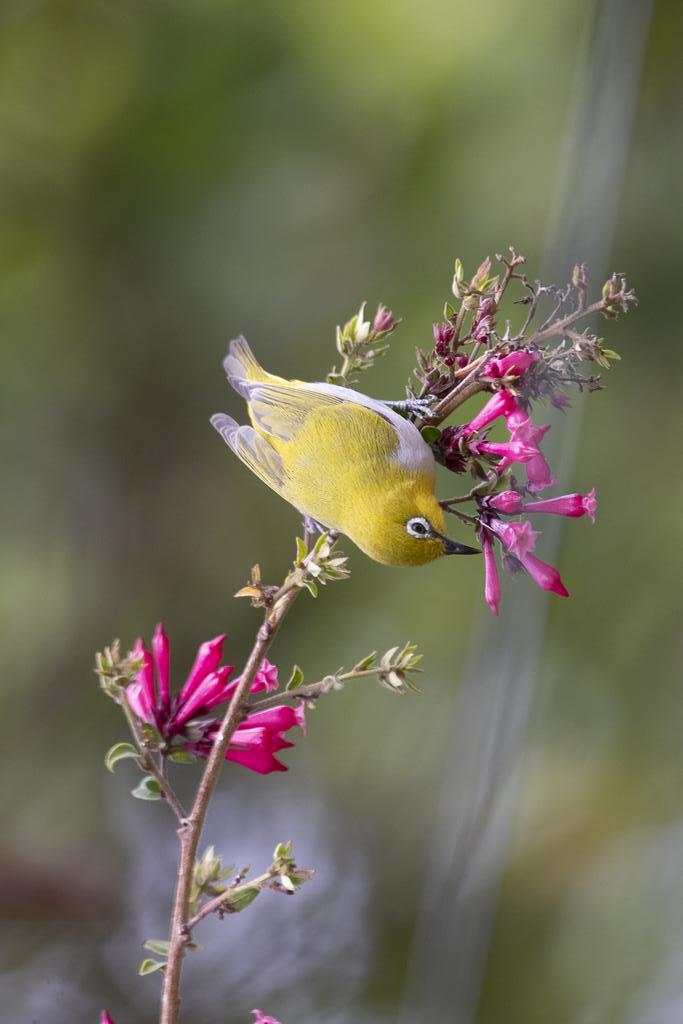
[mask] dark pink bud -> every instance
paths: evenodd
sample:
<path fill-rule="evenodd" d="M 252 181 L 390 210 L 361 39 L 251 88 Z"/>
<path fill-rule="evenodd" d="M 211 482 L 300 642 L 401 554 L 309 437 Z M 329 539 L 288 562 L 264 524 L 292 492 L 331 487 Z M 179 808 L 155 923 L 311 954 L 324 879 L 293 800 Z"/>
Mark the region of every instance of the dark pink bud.
<path fill-rule="evenodd" d="M 455 357 L 455 361 L 456 365 L 460 368 L 464 368 L 468 363 L 468 355 L 462 354 Z"/>
<path fill-rule="evenodd" d="M 168 709 L 170 702 L 170 652 L 168 639 L 164 632 L 162 624 L 158 623 L 152 641 L 152 648 L 156 667 L 159 698 L 161 707 Z"/>
<path fill-rule="evenodd" d="M 106 1010 L 102 1010 L 100 1017 L 100 1024 L 114 1024 L 114 1021 Z"/>
<path fill-rule="evenodd" d="M 443 322 L 441 323 L 434 323 L 433 330 L 434 338 L 437 346 L 441 345 L 447 347 L 452 341 L 455 335 L 455 327 L 449 322 Z"/>

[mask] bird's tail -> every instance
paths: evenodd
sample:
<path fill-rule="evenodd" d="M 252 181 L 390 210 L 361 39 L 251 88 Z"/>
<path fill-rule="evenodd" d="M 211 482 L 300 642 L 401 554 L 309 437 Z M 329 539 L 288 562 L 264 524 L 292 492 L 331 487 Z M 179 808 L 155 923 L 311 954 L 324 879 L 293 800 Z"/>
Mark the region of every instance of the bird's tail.
<path fill-rule="evenodd" d="M 230 385 L 243 397 L 248 398 L 248 389 L 245 384 L 251 381 L 265 381 L 271 379 L 271 375 L 266 372 L 258 362 L 245 338 L 241 336 L 230 342 L 228 354 L 224 360 L 223 365 Z"/>

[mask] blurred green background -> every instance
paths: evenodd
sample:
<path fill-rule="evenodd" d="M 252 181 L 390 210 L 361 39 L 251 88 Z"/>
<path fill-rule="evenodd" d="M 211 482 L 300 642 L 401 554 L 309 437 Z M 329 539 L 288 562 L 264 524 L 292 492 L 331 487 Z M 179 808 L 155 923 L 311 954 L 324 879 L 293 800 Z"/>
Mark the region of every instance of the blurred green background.
<path fill-rule="evenodd" d="M 125 731 L 92 675 L 93 652 L 118 635 L 127 644 L 162 618 L 172 638 L 174 679 L 180 683 L 199 642 L 226 630 L 228 659 L 240 665 L 257 626 L 256 612 L 231 597 L 257 560 L 270 580 L 280 579 L 292 556 L 298 517 L 237 463 L 207 423 L 215 410 L 243 414 L 220 369 L 228 338 L 243 331 L 269 370 L 319 380 L 334 362 L 334 329 L 365 300 L 386 302 L 404 321 L 388 356 L 362 383 L 379 397 L 400 396 L 417 344 L 427 345 L 447 294 L 455 255 L 469 268 L 513 242 L 537 274 L 558 179 L 579 57 L 594 5 L 410 0 L 343 3 L 143 0 L 5 0 L 0 9 L 0 281 L 3 494 L 1 595 L 3 740 L 0 1021 L 60 1024 L 93 1020 L 105 1004 L 119 1024 L 154 1021 L 158 983 L 135 976 L 144 938 L 164 936 L 176 840 L 166 808 L 132 801 L 133 771 L 106 774 L 101 756 Z M 641 305 L 605 334 L 624 359 L 611 371 L 608 390 L 587 401 L 574 471 L 564 489 L 599 488 L 599 524 L 571 524 L 559 561 L 573 598 L 551 606 L 509 851 L 484 966 L 478 1022 L 683 1022 L 683 705 L 680 694 L 680 439 L 679 250 L 681 231 L 682 5 L 661 0 L 654 7 L 630 143 L 616 188 L 619 214 L 609 269 L 625 270 Z M 286 754 L 290 772 L 262 779 L 228 766 L 207 832 L 229 861 L 265 865 L 276 841 L 293 838 L 300 861 L 319 873 L 293 902 L 266 895 L 245 915 L 205 929 L 206 949 L 187 965 L 185 1016 L 198 1024 L 240 1024 L 255 1004 L 290 1024 L 389 1024 L 399 1015 L 466 651 L 482 617 L 481 564 L 471 558 L 406 572 L 375 565 L 351 551 L 352 579 L 298 604 L 272 654 L 284 674 L 297 661 L 311 680 L 376 649 L 414 639 L 426 655 L 422 696 L 402 699 L 356 684 L 312 712 L 308 737 Z M 523 601 L 530 582 L 507 581 L 507 601 Z M 433 939 L 449 929 L 436 916 Z"/>

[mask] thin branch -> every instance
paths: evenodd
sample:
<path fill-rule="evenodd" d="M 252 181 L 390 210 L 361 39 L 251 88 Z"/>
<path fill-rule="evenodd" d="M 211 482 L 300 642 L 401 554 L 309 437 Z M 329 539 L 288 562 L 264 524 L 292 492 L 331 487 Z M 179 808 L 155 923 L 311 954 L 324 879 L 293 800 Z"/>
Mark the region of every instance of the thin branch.
<path fill-rule="evenodd" d="M 160 787 L 161 795 L 175 814 L 179 822 L 184 822 L 187 817 L 185 810 L 167 778 L 165 771 L 160 770 L 147 746 L 143 735 L 140 729 L 138 721 L 130 706 L 125 689 L 121 691 L 119 700 L 120 704 L 136 745 L 140 751 L 142 768 L 154 777 Z"/>
<path fill-rule="evenodd" d="M 202 905 L 194 916 L 187 921 L 185 926 L 188 934 L 206 917 L 219 909 L 230 910 L 222 906 L 241 891 L 251 888 L 264 888 L 265 884 L 278 875 L 272 866 L 267 872 L 240 885 L 230 887 L 223 892 L 208 900 Z"/>
<path fill-rule="evenodd" d="M 193 869 L 209 803 L 221 771 L 232 736 L 246 716 L 249 696 L 254 679 L 284 619 L 301 592 L 301 588 L 293 584 L 280 589 L 272 607 L 267 609 L 234 694 L 228 706 L 206 763 L 189 817 L 178 830 L 180 845 L 180 859 L 172 912 L 169 939 L 170 945 L 162 988 L 160 1024 L 177 1024 L 180 1012 L 180 979 L 185 950 L 190 940 L 190 930 L 187 915 L 191 890 Z M 303 563 L 312 555 L 310 551 Z"/>
<path fill-rule="evenodd" d="M 260 711 L 280 705 L 283 701 L 314 700 L 336 688 L 335 683 L 343 684 L 353 679 L 382 675 L 387 670 L 378 664 L 370 668 L 359 670 L 350 670 L 330 675 L 314 683 L 302 685 L 291 690 L 278 691 L 265 698 L 250 703 L 249 711 Z"/>
<path fill-rule="evenodd" d="M 538 345 L 550 338 L 561 335 L 566 332 L 567 328 L 578 320 L 600 312 L 605 308 L 606 304 L 604 298 L 590 305 L 577 309 L 561 319 L 549 324 L 547 320 L 543 325 L 528 338 L 526 345 Z"/>

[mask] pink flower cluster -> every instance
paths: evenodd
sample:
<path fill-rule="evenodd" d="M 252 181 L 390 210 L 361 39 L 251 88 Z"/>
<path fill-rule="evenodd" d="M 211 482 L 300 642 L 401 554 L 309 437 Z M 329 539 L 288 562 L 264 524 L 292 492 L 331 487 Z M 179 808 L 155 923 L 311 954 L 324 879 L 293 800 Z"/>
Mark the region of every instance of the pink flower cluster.
<path fill-rule="evenodd" d="M 281 1024 L 275 1017 L 269 1016 L 264 1015 L 262 1011 L 256 1009 L 251 1011 L 255 1016 L 255 1020 L 252 1024 Z"/>
<path fill-rule="evenodd" d="M 229 703 L 240 680 L 229 681 L 234 666 L 220 665 L 225 634 L 201 644 L 189 674 L 179 694 L 172 697 L 170 691 L 170 644 L 160 623 L 154 633 L 151 653 L 140 638 L 136 642 L 133 653 L 143 658 L 143 664 L 135 680 L 126 689 L 129 706 L 139 719 L 153 726 L 169 744 L 202 757 L 208 756 L 220 726 L 220 718 L 213 713 L 221 705 Z M 295 745 L 284 738 L 284 733 L 297 725 L 305 731 L 304 705 L 293 708 L 285 704 L 260 711 L 251 712 L 235 731 L 225 757 L 261 774 L 288 770 L 273 754 Z M 278 669 L 265 658 L 251 685 L 251 692 L 272 691 L 278 687 Z"/>
<path fill-rule="evenodd" d="M 501 592 L 495 549 L 496 541 L 502 546 L 504 566 L 510 571 L 526 571 L 538 586 L 561 596 L 569 596 L 558 571 L 533 554 L 538 534 L 527 519 L 513 522 L 503 520 L 501 516 L 547 513 L 570 517 L 588 516 L 594 523 L 597 504 L 594 489 L 584 496 L 574 493 L 543 500 L 525 501 L 524 493 L 535 494 L 556 483 L 540 445 L 550 425 L 537 426 L 516 396 L 504 386 L 494 393 L 481 410 L 469 423 L 443 431 L 441 444 L 446 463 L 457 472 L 465 471 L 468 455 L 496 457 L 495 472 L 499 475 L 515 463 L 524 464 L 527 483 L 518 490 L 506 490 L 479 500 L 478 526 L 485 562 L 485 599 L 494 614 L 498 614 Z M 496 382 L 520 378 L 539 357 L 538 353 L 521 349 L 503 357 L 490 360 L 484 367 L 484 376 Z M 481 439 L 476 436 L 501 417 L 505 420 L 510 439 L 499 443 L 486 441 L 486 433 Z"/>

